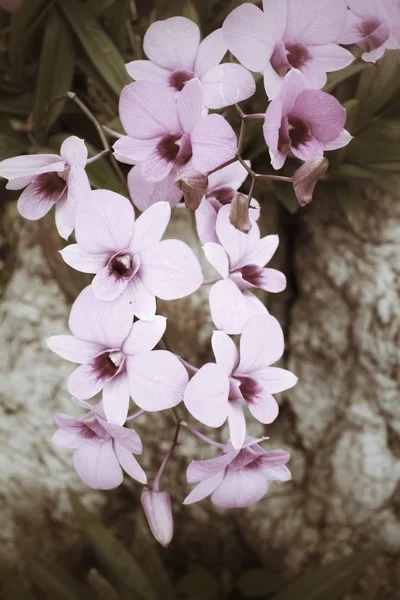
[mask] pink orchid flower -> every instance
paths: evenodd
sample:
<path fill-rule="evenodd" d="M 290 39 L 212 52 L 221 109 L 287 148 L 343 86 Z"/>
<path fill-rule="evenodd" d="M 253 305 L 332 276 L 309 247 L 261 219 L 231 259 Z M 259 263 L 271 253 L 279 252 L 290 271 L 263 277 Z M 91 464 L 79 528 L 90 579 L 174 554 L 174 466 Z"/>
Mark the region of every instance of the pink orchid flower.
<path fill-rule="evenodd" d="M 154 317 L 156 310 L 156 297 L 166 300 L 178 299 L 188 295 L 198 289 L 203 280 L 201 269 L 198 261 L 191 249 L 180 240 L 168 240 L 160 241 L 169 223 L 171 209 L 168 203 L 164 202 L 152 206 L 135 221 L 134 210 L 127 198 L 113 192 L 104 190 L 97 190 L 89 193 L 77 211 L 76 224 L 76 244 L 68 245 L 61 253 L 66 263 L 78 270 L 89 273 L 96 273 L 91 285 L 94 294 L 99 300 L 113 301 L 122 295 L 132 304 L 133 312 L 137 317 L 150 320 Z"/>
<path fill-rule="evenodd" d="M 324 156 L 324 151 L 333 150 L 344 147 L 351 141 L 352 137 L 344 128 L 346 120 L 346 112 L 336 98 L 319 90 L 301 90 L 302 81 L 294 73 L 286 81 L 280 96 L 271 102 L 267 108 L 263 130 L 265 140 L 269 148 L 272 166 L 276 169 L 282 168 L 289 152 L 301 160 L 307 161 Z"/>
<path fill-rule="evenodd" d="M 248 177 L 248 173 L 244 166 L 238 161 L 210 175 L 208 179 L 209 181 L 206 195 L 195 212 L 197 231 L 200 241 L 204 244 L 211 242 L 219 242 L 216 232 L 216 223 L 218 212 L 224 205 L 231 204 L 236 192 Z M 258 201 L 253 199 L 251 205 L 250 212 L 250 216 L 254 221 L 258 220 L 260 213 L 260 207 Z M 250 165 L 250 162 L 246 161 Z"/>
<path fill-rule="evenodd" d="M 268 490 L 268 481 L 287 481 L 291 479 L 291 473 L 285 465 L 290 459 L 290 455 L 287 451 L 281 450 L 266 451 L 257 444 L 257 440 L 248 436 L 246 446 L 239 450 L 235 450 L 231 444 L 227 444 L 219 457 L 211 459 L 191 462 L 187 470 L 187 482 L 198 484 L 184 501 L 185 506 L 202 500 L 211 495 L 211 500 L 214 505 L 223 508 L 244 508 L 254 504 L 264 497 Z"/>
<path fill-rule="evenodd" d="M 16 190 L 26 188 L 19 198 L 17 206 L 18 210 L 23 217 L 30 220 L 38 220 L 48 213 L 52 207 L 56 204 L 55 218 L 58 232 L 66 240 L 74 228 L 77 203 L 91 189 L 85 170 L 87 159 L 87 151 L 84 141 L 72 135 L 64 141 L 60 150 L 60 155 L 50 154 L 26 155 L 10 158 L 0 162 L 0 176 L 8 179 L 7 189 Z"/>
<path fill-rule="evenodd" d="M 99 407 L 92 408 L 89 404 L 85 403 L 89 411 L 81 420 L 64 414 L 59 414 L 54 417 L 54 421 L 60 428 L 52 437 L 53 444 L 59 447 L 75 449 L 73 460 L 74 467 L 81 479 L 89 486 L 95 489 L 108 490 L 119 486 L 123 480 L 123 470 L 134 479 L 143 484 L 147 483 L 146 475 L 132 454 L 140 455 L 142 451 L 142 443 L 138 434 L 134 430 L 106 422 L 103 410 Z"/>
<path fill-rule="evenodd" d="M 284 81 L 288 73 L 295 70 L 301 75 L 305 88 L 320 89 L 325 85 L 327 78 L 326 73 L 342 69 L 350 64 L 354 59 L 352 54 L 337 44 L 344 30 L 347 14 L 347 0 L 263 0 L 263 11 L 252 4 L 245 3 L 232 11 L 225 21 L 222 28 L 224 39 L 229 49 L 244 66 L 250 70 L 263 73 L 266 92 L 271 100 L 279 95 Z"/>
<path fill-rule="evenodd" d="M 261 238 L 258 225 L 253 221 L 251 231 L 247 234 L 243 233 L 235 228 L 229 221 L 230 206 L 223 206 L 219 211 L 216 221 L 216 233 L 219 243 L 207 243 L 203 247 L 207 259 L 218 272 L 223 279 L 215 283 L 210 290 L 210 308 L 213 321 L 217 328 L 227 333 L 234 334 L 240 333 L 250 318 L 256 314 L 264 314 L 266 310 L 265 306 L 249 291 L 258 288 L 274 293 L 282 292 L 286 286 L 286 279 L 283 273 L 273 269 L 263 267 L 271 260 L 279 244 L 279 239 L 277 235 L 271 235 Z"/>
<path fill-rule="evenodd" d="M 341 43 L 346 44 L 356 43 L 364 52 L 362 56 L 363 60 L 370 62 L 375 62 L 382 57 L 387 49 L 395 49 L 400 47 L 400 0 L 348 0 L 349 9 L 346 26 L 343 34 L 341 37 Z"/>
<path fill-rule="evenodd" d="M 236 136 L 232 128 L 222 116 L 217 114 L 208 115 L 204 113 L 202 87 L 198 79 L 193 79 L 186 84 L 176 100 L 173 91 L 156 82 L 140 81 L 130 84 L 123 89 L 120 99 L 120 118 L 128 135 L 121 138 L 114 144 L 115 155 L 118 160 L 132 164 L 141 162 L 141 175 L 150 182 L 155 183 L 162 181 L 174 171 L 192 169 L 205 174 L 232 158 L 235 154 L 237 145 Z"/>
<path fill-rule="evenodd" d="M 81 364 L 70 376 L 68 382 L 68 391 L 77 399 L 88 400 L 103 390 L 103 405 L 106 418 L 109 422 L 123 426 L 127 416 L 130 396 L 139 407 L 147 411 L 157 411 L 173 407 L 181 402 L 188 379 L 187 372 L 177 357 L 168 351 L 152 350 L 162 337 L 166 327 L 166 318 L 159 316 L 154 317 L 153 321 L 138 321 L 132 324 L 133 318 L 133 308 L 125 298 L 121 297 L 112 303 L 100 301 L 94 295 L 90 285 L 81 292 L 73 305 L 69 319 L 69 327 L 73 335 L 59 335 L 48 338 L 47 343 L 49 348 L 67 360 Z"/>
<path fill-rule="evenodd" d="M 222 30 L 218 29 L 208 36 L 200 43 L 200 31 L 198 26 L 192 21 L 184 17 L 173 17 L 165 20 L 155 22 L 148 28 L 143 41 L 144 52 L 150 60 L 138 60 L 130 62 L 126 66 L 129 75 L 137 81 L 141 80 L 152 81 L 160 83 L 176 92 L 180 92 L 188 82 L 197 77 L 201 83 L 204 93 L 204 106 L 215 110 L 247 99 L 255 93 L 255 83 L 251 74 L 240 65 L 231 63 L 219 64 L 228 50 L 223 38 Z"/>
<path fill-rule="evenodd" d="M 140 211 L 144 211 L 157 202 L 163 202 L 167 201 L 171 207 L 177 206 L 182 198 L 182 192 L 175 184 L 175 180 L 177 176 L 175 169 L 166 177 L 162 180 L 158 182 L 151 182 L 146 180 L 141 173 L 141 163 L 133 167 L 130 171 L 127 178 L 129 193 L 133 203 Z"/>
<path fill-rule="evenodd" d="M 247 405 L 254 418 L 264 424 L 270 424 L 276 419 L 279 409 L 276 401 L 272 394 L 288 390 L 296 384 L 298 378 L 292 373 L 284 369 L 268 366 L 281 359 L 284 349 L 284 342 L 282 330 L 277 320 L 272 316 L 265 314 L 251 319 L 244 328 L 240 341 L 240 357 L 234 342 L 224 332 L 214 331 L 212 339 L 212 345 L 216 363 L 207 363 L 191 379 L 184 393 L 184 402 L 189 412 L 200 422 L 210 427 L 219 427 L 228 419 L 231 440 L 235 449 L 241 449 L 245 438 L 246 426 L 243 405 Z"/>

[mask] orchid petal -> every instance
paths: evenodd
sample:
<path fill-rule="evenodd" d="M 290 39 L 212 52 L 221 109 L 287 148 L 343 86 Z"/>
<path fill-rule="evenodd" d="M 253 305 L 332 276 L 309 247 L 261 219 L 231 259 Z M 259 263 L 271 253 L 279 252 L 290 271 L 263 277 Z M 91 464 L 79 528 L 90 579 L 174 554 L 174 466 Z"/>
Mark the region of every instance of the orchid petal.
<path fill-rule="evenodd" d="M 230 205 L 222 207 L 218 214 L 216 228 L 216 232 L 220 242 L 228 254 L 230 261 L 230 270 L 232 271 L 240 265 L 245 257 L 251 254 L 256 248 L 260 240 L 260 232 L 257 224 L 253 222 L 250 232 L 246 234 L 238 230 L 231 224 L 229 219 L 230 211 Z"/>
<path fill-rule="evenodd" d="M 203 244 L 214 243 L 218 243 L 218 238 L 215 231 L 217 216 L 217 212 L 208 200 L 203 199 L 195 213 L 197 232 L 200 240 Z"/>
<path fill-rule="evenodd" d="M 109 257 L 107 253 L 99 254 L 92 254 L 81 249 L 78 244 L 70 244 L 60 251 L 60 253 L 63 259 L 68 265 L 77 270 L 84 273 L 98 273 L 107 263 Z"/>
<path fill-rule="evenodd" d="M 228 375 L 231 375 L 238 365 L 239 357 L 238 351 L 234 342 L 228 335 L 220 331 L 214 331 L 211 340 L 213 350 L 217 365 Z"/>
<path fill-rule="evenodd" d="M 191 141 L 193 153 L 192 162 L 192 167 L 202 173 L 206 173 L 218 167 L 223 163 L 234 157 L 237 147 L 237 142 L 235 133 L 227 121 L 221 115 L 213 114 L 202 118 L 194 128 L 191 134 Z"/>
<path fill-rule="evenodd" d="M 193 377 L 187 385 L 184 395 L 184 402 L 187 409 L 197 420 L 210 427 L 220 427 L 225 421 L 227 417 L 228 409 L 229 379 L 226 373 L 217 365 L 213 363 L 208 363 L 201 368 Z"/>
<path fill-rule="evenodd" d="M 221 471 L 213 476 L 200 482 L 192 491 L 186 498 L 183 503 L 184 505 L 188 505 L 202 500 L 214 492 L 218 487 L 224 478 L 224 471 Z"/>
<path fill-rule="evenodd" d="M 193 69 L 196 56 L 200 41 L 200 32 L 198 27 L 192 20 L 178 16 L 155 22 L 149 27 L 144 37 L 143 44 L 144 51 L 147 57 L 158 66 L 172 71 L 178 69 Z"/>
<path fill-rule="evenodd" d="M 63 358 L 69 361 L 82 364 L 90 361 L 103 350 L 103 347 L 99 344 L 83 341 L 71 335 L 58 335 L 48 338 L 46 342 L 49 348 Z"/>
<path fill-rule="evenodd" d="M 246 325 L 243 330 L 240 342 L 240 361 L 237 372 L 243 374 L 251 373 L 274 363 L 282 357 L 284 349 L 284 341 L 282 329 L 277 320 L 270 315 L 260 315 L 252 318 Z"/>
<path fill-rule="evenodd" d="M 117 160 L 124 163 L 133 165 L 146 159 L 154 150 L 161 138 L 161 136 L 148 139 L 141 139 L 129 136 L 123 136 L 116 141 L 113 146 L 114 155 Z"/>
<path fill-rule="evenodd" d="M 139 210 L 144 211 L 154 204 L 160 202 L 168 202 L 172 208 L 177 205 L 182 197 L 182 193 L 175 184 L 176 173 L 172 172 L 164 179 L 158 182 L 150 182 L 145 180 L 141 172 L 140 164 L 132 168 L 128 175 L 128 185 L 131 198 L 135 205 Z"/>
<path fill-rule="evenodd" d="M 209 70 L 201 79 L 204 92 L 204 104 L 211 109 L 219 109 L 242 101 L 252 96 L 255 92 L 255 81 L 251 73 L 242 66 L 234 63 L 226 63 L 216 66 Z"/>
<path fill-rule="evenodd" d="M 203 246 L 204 253 L 208 261 L 215 269 L 224 279 L 228 278 L 229 274 L 229 259 L 227 253 L 221 245 L 217 243 L 208 243 Z"/>
<path fill-rule="evenodd" d="M 119 486 L 123 480 L 123 474 L 117 458 L 114 451 L 112 440 L 103 443 L 93 442 L 88 442 L 80 446 L 76 451 L 73 458 L 73 464 L 80 478 L 90 487 L 97 489 L 112 489 Z"/>
<path fill-rule="evenodd" d="M 85 167 L 88 156 L 88 152 L 84 140 L 79 138 L 75 136 L 69 136 L 62 144 L 60 150 L 60 155 L 68 164 L 72 166 L 76 166 Z"/>
<path fill-rule="evenodd" d="M 177 107 L 182 130 L 186 133 L 190 134 L 196 125 L 201 119 L 203 115 L 204 105 L 203 98 L 204 96 L 202 86 L 199 79 L 191 79 L 184 87 L 177 99 Z"/>
<path fill-rule="evenodd" d="M 130 245 L 132 252 L 140 254 L 148 248 L 158 243 L 161 239 L 168 225 L 170 219 L 171 211 L 170 205 L 164 201 L 151 206 L 142 213 L 135 223 L 132 238 Z"/>
<path fill-rule="evenodd" d="M 296 0 L 288 0 L 288 15 L 285 35 L 285 39 L 309 45 L 321 45 L 336 41 L 341 35 L 345 27 L 347 16 L 347 4 L 346 0 L 335 0 L 334 4 L 331 0 L 303 0 L 301 3 Z"/>
<path fill-rule="evenodd" d="M 128 450 L 122 445 L 116 441 L 114 443 L 114 450 L 117 457 L 120 465 L 128 475 L 137 481 L 145 485 L 147 482 L 147 476 L 138 462 L 129 450 Z"/>
<path fill-rule="evenodd" d="M 228 422 L 229 426 L 230 438 L 232 445 L 235 449 L 239 450 L 242 448 L 246 435 L 246 422 L 241 403 L 239 399 L 230 399 L 228 406 Z"/>
<path fill-rule="evenodd" d="M 201 77 L 211 69 L 220 63 L 227 51 L 227 47 L 223 38 L 222 29 L 217 29 L 207 36 L 199 45 L 194 66 L 194 70 L 197 77 Z"/>
<path fill-rule="evenodd" d="M 139 81 L 141 80 L 152 81 L 160 83 L 167 83 L 171 73 L 166 69 L 160 67 L 149 60 L 135 60 L 126 64 L 125 66 L 128 73 L 132 79 Z"/>
<path fill-rule="evenodd" d="M 151 351 L 159 342 L 165 333 L 166 325 L 166 318 L 162 316 L 155 316 L 152 321 L 138 321 L 133 324 L 130 332 L 123 345 L 123 352 L 127 355 L 136 355 L 142 353 Z"/>
<path fill-rule="evenodd" d="M 124 294 L 131 304 L 133 312 L 136 317 L 150 322 L 154 317 L 156 313 L 156 302 L 154 294 L 148 290 L 141 279 L 139 273 L 133 278 L 131 279 Z"/>
<path fill-rule="evenodd" d="M 241 333 L 250 316 L 246 299 L 233 281 L 228 279 L 217 282 L 212 286 L 209 297 L 211 316 L 216 327 L 223 332 L 231 334 L 237 334 Z"/>
<path fill-rule="evenodd" d="M 239 470 L 228 470 L 222 482 L 213 493 L 211 499 L 214 505 L 224 508 L 245 508 L 259 501 L 266 493 L 268 489 L 268 484 L 265 478 L 255 470 L 246 468 Z"/>

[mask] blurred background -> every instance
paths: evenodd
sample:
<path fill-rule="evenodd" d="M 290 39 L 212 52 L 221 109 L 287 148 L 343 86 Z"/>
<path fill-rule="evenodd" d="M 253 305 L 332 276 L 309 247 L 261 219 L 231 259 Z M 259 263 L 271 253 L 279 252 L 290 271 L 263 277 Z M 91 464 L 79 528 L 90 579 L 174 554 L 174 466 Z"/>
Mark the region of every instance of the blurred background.
<path fill-rule="evenodd" d="M 3 597 L 7 600 L 49 598 L 56 600 L 192 598 L 200 600 L 231 598 L 275 598 L 279 600 L 396 600 L 400 587 L 400 413 L 399 406 L 400 276 L 400 71 L 398 51 L 391 51 L 375 66 L 358 61 L 330 77 L 326 88 L 347 107 L 347 127 L 355 138 L 348 147 L 329 154 L 330 168 L 311 205 L 300 211 L 290 186 L 259 183 L 254 194 L 261 204 L 263 233 L 279 233 L 281 242 L 275 263 L 289 278 L 286 292 L 264 300 L 286 330 L 285 365 L 299 376 L 299 385 L 280 397 L 280 418 L 266 429 L 255 423 L 250 433 L 271 436 L 267 447 L 289 449 L 293 482 L 272 486 L 269 495 L 248 510 L 219 511 L 209 501 L 183 508 L 181 503 L 187 492 L 184 470 L 191 459 L 207 458 L 209 451 L 183 435 L 179 451 L 168 468 L 166 483 L 174 502 L 175 537 L 168 550 L 155 545 L 142 521 L 139 486 L 128 480 L 115 491 L 104 493 L 86 489 L 74 472 L 70 455 L 51 446 L 54 412 L 72 412 L 65 382 L 73 367 L 47 350 L 45 338 L 66 332 L 69 306 L 89 280 L 64 264 L 58 252 L 62 245 L 51 214 L 36 224 L 18 218 L 15 193 L 5 191 L 5 181 L 0 181 L 0 444 L 0 576 Z M 72 134 L 85 138 L 91 156 L 104 149 L 95 124 L 72 101 L 59 98 L 72 89 L 100 123 L 119 131 L 118 98 L 122 87 L 130 81 L 123 64 L 142 57 L 142 38 L 151 21 L 181 14 L 199 23 L 204 36 L 220 26 L 229 12 L 243 2 L 233 0 L 26 0 L 13 15 L 0 8 L 0 160 L 23 153 L 58 152 L 62 140 Z M 206 291 L 189 298 L 159 306 L 159 312 L 169 317 L 168 336 L 175 350 L 197 366 L 209 358 L 210 323 Z M 160 413 L 137 425 L 146 448 L 141 463 L 152 478 L 173 436 L 170 416 Z M 243 156 L 260 172 L 269 172 L 269 158 L 258 122 L 249 123 Z M 109 158 L 102 158 L 88 168 L 92 186 L 126 192 Z M 202 257 L 191 214 L 176 209 L 168 234 L 189 242 Z M 268 101 L 259 78 L 256 96 L 242 107 L 248 112 L 263 112 Z M 289 161 L 282 174 L 291 174 L 298 164 Z"/>

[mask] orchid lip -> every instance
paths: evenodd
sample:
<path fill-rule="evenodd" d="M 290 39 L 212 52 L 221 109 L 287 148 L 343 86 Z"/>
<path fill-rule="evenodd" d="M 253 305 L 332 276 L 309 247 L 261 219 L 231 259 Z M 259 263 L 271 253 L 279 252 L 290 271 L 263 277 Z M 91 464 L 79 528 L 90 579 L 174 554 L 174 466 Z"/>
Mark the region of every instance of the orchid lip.
<path fill-rule="evenodd" d="M 363 22 L 360 26 L 360 31 L 364 38 L 357 43 L 365 52 L 370 52 L 382 46 L 390 37 L 390 28 L 388 24 L 377 19 L 372 18 Z"/>
<path fill-rule="evenodd" d="M 125 359 L 125 355 L 121 349 L 108 349 L 97 355 L 93 361 L 93 369 L 99 379 L 109 380 L 119 373 L 124 369 Z"/>
<path fill-rule="evenodd" d="M 130 280 L 138 271 L 140 267 L 140 257 L 136 255 L 133 255 L 131 251 L 128 249 L 126 250 L 122 250 L 112 256 L 109 261 L 108 265 L 112 274 L 119 279 L 126 279 Z"/>
<path fill-rule="evenodd" d="M 184 69 L 178 69 L 173 71 L 169 77 L 168 82 L 170 86 L 179 92 L 183 89 L 186 83 L 195 77 L 195 73 L 192 71 Z"/>
<path fill-rule="evenodd" d="M 293 42 L 283 42 L 281 41 L 276 44 L 275 48 L 270 60 L 271 64 L 275 71 L 279 76 L 284 77 L 292 68 L 301 70 L 306 65 L 310 58 L 310 54 L 307 48 L 304 44 Z"/>

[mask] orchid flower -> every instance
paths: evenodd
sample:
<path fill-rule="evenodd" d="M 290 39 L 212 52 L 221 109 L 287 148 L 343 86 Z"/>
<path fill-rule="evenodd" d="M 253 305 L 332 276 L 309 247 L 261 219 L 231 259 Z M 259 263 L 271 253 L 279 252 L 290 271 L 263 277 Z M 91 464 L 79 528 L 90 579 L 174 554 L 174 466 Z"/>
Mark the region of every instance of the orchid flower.
<path fill-rule="evenodd" d="M 247 405 L 254 418 L 264 424 L 270 424 L 276 419 L 279 409 L 276 401 L 272 394 L 288 390 L 296 384 L 298 378 L 292 373 L 284 369 L 270 366 L 282 357 L 284 349 L 283 333 L 278 321 L 266 313 L 252 318 L 243 329 L 240 341 L 240 357 L 237 349 L 231 338 L 221 331 L 213 331 L 212 346 L 216 362 L 204 365 L 191 379 L 184 393 L 184 402 L 189 412 L 200 422 L 210 427 L 219 427 L 228 419 L 231 440 L 235 449 L 241 449 L 245 438 L 246 426 L 243 405 Z"/>
<path fill-rule="evenodd" d="M 91 190 L 85 170 L 88 154 L 83 140 L 72 135 L 64 141 L 60 150 L 60 155 L 50 154 L 26 155 L 10 158 L 0 162 L 0 176 L 8 179 L 7 189 L 16 190 L 26 188 L 19 198 L 17 205 L 18 210 L 23 217 L 30 220 L 38 220 L 47 214 L 54 205 L 56 205 L 55 218 L 58 231 L 61 237 L 67 240 L 75 225 L 75 217 L 78 202 Z"/>
<path fill-rule="evenodd" d="M 257 440 L 248 437 L 246 446 L 238 451 L 230 443 L 225 446 L 222 455 L 216 458 L 199 461 L 192 461 L 187 469 L 187 483 L 198 483 L 184 501 L 185 505 L 198 502 L 211 495 L 211 500 L 214 505 L 223 508 L 244 508 L 256 503 L 267 494 L 269 481 L 287 481 L 291 479 L 291 473 L 285 465 L 290 459 L 290 455 L 287 451 L 281 450 L 266 451 L 257 444 Z"/>
<path fill-rule="evenodd" d="M 305 88 L 320 89 L 325 85 L 327 78 L 326 73 L 342 69 L 355 60 L 351 53 L 338 45 L 346 24 L 347 10 L 346 0 L 263 0 L 263 11 L 253 4 L 246 3 L 233 10 L 226 19 L 222 28 L 224 40 L 232 54 L 249 70 L 263 73 L 266 92 L 271 100 L 280 94 L 284 80 L 291 71 L 296 71 L 301 76 Z"/>
<path fill-rule="evenodd" d="M 59 335 L 51 337 L 47 340 L 48 346 L 63 358 L 81 365 L 69 376 L 68 389 L 71 395 L 79 399 L 86 400 L 92 398 L 102 390 L 105 416 L 109 422 L 123 426 L 127 416 L 130 396 L 139 407 L 150 412 L 173 407 L 181 402 L 188 379 L 187 372 L 177 357 L 168 351 L 153 349 L 163 336 L 166 326 L 166 317 L 157 316 L 151 321 L 138 321 L 132 324 L 133 318 L 133 308 L 126 298 L 120 297 L 112 303 L 100 301 L 94 296 L 91 286 L 87 286 L 80 294 L 73 304 L 69 319 L 69 327 L 73 335 Z"/>
<path fill-rule="evenodd" d="M 122 469 L 134 479 L 143 484 L 147 483 L 146 475 L 132 454 L 140 455 L 142 451 L 142 443 L 138 434 L 133 430 L 107 422 L 103 411 L 101 407 L 92 408 L 89 404 L 83 403 L 90 410 L 83 418 L 79 419 L 63 414 L 56 415 L 53 419 L 60 429 L 56 431 L 52 438 L 53 444 L 59 447 L 74 449 L 73 464 L 80 478 L 90 487 L 96 489 L 107 490 L 119 486 L 123 480 L 123 474 Z"/>
<path fill-rule="evenodd" d="M 118 139 L 114 145 L 115 155 L 118 160 L 132 164 L 141 162 L 140 171 L 145 180 L 154 183 L 160 182 L 173 173 L 182 170 L 193 169 L 205 174 L 232 158 L 236 151 L 236 136 L 232 128 L 222 116 L 217 114 L 208 115 L 204 113 L 204 104 L 202 87 L 198 79 L 193 79 L 187 83 L 176 100 L 174 92 L 158 83 L 150 81 L 140 81 L 130 84 L 123 89 L 120 99 L 120 118 L 128 135 Z"/>
<path fill-rule="evenodd" d="M 282 273 L 274 269 L 263 267 L 273 256 L 278 246 L 279 240 L 278 235 L 270 235 L 260 239 L 260 231 L 257 224 L 253 220 L 251 231 L 247 234 L 241 232 L 232 225 L 229 220 L 230 206 L 223 206 L 219 211 L 216 221 L 216 234 L 219 243 L 208 243 L 202 246 L 207 259 L 223 278 L 213 285 L 210 291 L 210 308 L 213 321 L 217 328 L 227 333 L 234 334 L 240 333 L 247 322 L 255 314 L 264 314 L 266 310 L 265 306 L 249 291 L 258 288 L 274 293 L 282 292 L 286 286 L 286 278 Z"/>
<path fill-rule="evenodd" d="M 136 60 L 125 65 L 130 76 L 137 81 L 143 80 L 157 82 L 176 92 L 181 92 L 189 81 L 195 78 L 199 78 L 204 94 L 204 106 L 213 109 L 218 109 L 245 100 L 255 93 L 255 83 L 251 74 L 241 65 L 230 63 L 219 64 L 228 50 L 223 38 L 221 28 L 214 31 L 200 43 L 200 31 L 198 26 L 192 21 L 184 17 L 173 17 L 165 20 L 155 22 L 148 28 L 143 41 L 144 52 L 150 60 Z"/>
<path fill-rule="evenodd" d="M 94 294 L 99 300 L 112 301 L 122 295 L 131 302 L 134 314 L 140 318 L 151 320 L 156 312 L 156 297 L 166 300 L 178 299 L 190 294 L 199 288 L 203 279 L 201 269 L 197 259 L 191 249 L 180 240 L 168 240 L 160 241 L 169 223 L 171 209 L 168 203 L 164 202 L 152 206 L 135 221 L 134 211 L 128 199 L 111 191 L 98 190 L 90 192 L 85 201 L 79 208 L 76 219 L 76 238 L 78 243 L 66 247 L 61 253 L 66 263 L 76 269 L 88 273 L 96 273 L 91 285 Z"/>

